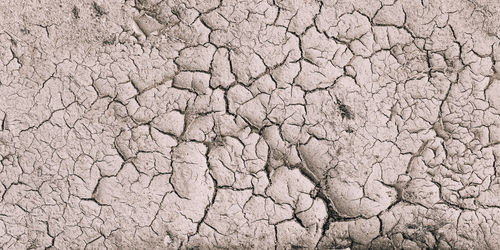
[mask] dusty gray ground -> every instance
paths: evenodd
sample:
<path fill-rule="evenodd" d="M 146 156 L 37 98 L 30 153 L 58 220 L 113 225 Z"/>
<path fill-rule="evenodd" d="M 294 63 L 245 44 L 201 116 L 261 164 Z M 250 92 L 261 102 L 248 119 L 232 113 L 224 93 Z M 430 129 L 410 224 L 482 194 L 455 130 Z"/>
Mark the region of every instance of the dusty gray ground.
<path fill-rule="evenodd" d="M 500 125 L 500 2 L 493 0 L 308 0 L 304 1 L 176 0 L 1 0 L 0 7 L 0 244 L 3 249 L 148 249 L 193 248 L 266 249 L 315 248 L 388 249 L 500 249 Z"/>

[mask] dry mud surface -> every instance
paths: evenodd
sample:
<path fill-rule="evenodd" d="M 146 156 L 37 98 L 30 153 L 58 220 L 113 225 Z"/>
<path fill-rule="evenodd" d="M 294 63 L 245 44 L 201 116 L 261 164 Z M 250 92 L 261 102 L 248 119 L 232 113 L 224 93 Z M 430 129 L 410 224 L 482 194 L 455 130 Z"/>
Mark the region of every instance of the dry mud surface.
<path fill-rule="evenodd" d="M 500 2 L 493 0 L 191 0 L 1 0 L 0 9 L 0 244 L 3 249 L 454 249 L 500 249 L 500 125 Z"/>

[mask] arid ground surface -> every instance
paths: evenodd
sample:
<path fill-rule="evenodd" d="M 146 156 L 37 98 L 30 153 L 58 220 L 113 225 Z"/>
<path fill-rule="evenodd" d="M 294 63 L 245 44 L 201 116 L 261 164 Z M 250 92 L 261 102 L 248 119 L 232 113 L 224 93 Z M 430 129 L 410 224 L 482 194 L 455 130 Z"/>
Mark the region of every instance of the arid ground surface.
<path fill-rule="evenodd" d="M 348 249 L 500 249 L 500 113 L 500 1 L 491 0 L 165 0 L 1 0 L 0 9 L 0 247 L 6 249 Z"/>

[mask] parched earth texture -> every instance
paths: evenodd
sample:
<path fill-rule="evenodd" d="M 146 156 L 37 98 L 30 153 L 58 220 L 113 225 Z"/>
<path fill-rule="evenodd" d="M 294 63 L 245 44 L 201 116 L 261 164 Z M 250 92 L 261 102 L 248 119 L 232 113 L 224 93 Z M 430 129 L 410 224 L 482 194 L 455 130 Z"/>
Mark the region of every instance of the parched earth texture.
<path fill-rule="evenodd" d="M 500 1 L 494 0 L 94 0 L 1 0 L 0 9 L 0 245 L 2 249 L 480 249 L 500 249 L 500 102 Z"/>

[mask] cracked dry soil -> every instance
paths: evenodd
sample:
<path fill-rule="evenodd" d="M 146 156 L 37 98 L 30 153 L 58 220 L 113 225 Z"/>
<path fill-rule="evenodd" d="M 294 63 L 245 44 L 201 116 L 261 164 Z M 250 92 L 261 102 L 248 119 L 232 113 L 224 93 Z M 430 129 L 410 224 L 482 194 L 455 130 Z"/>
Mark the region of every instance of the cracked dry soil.
<path fill-rule="evenodd" d="M 500 2 L 493 0 L 160 0 L 2 0 L 0 6 L 0 244 L 2 249 L 351 249 L 500 249 L 500 124 Z"/>

